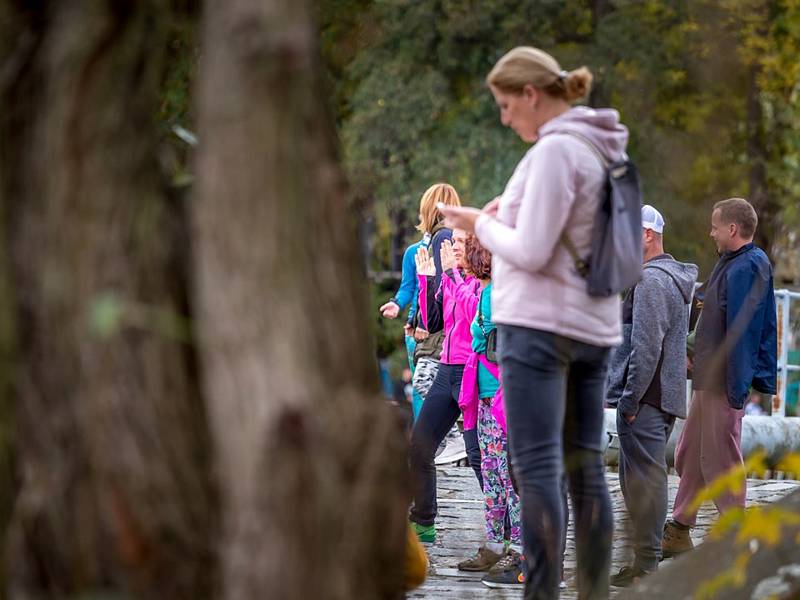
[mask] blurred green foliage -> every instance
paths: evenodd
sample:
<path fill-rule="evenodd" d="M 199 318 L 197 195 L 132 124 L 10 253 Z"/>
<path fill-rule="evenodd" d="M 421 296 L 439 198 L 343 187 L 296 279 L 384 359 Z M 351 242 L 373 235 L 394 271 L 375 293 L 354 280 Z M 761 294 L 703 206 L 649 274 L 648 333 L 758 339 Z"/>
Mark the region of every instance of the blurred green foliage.
<path fill-rule="evenodd" d="M 420 195 L 431 183 L 444 180 L 455 185 L 465 203 L 480 206 L 500 193 L 526 146 L 502 126 L 484 79 L 494 62 L 507 50 L 523 43 L 549 50 L 566 70 L 587 64 L 596 77 L 588 105 L 617 107 L 631 132 L 629 151 L 642 172 L 645 200 L 659 208 L 668 220 L 666 248 L 680 259 L 698 263 L 705 278 L 717 258 L 707 237 L 710 206 L 719 199 L 739 194 L 757 201 L 773 258 L 789 267 L 776 271 L 788 279 L 800 277 L 800 260 L 794 231 L 800 223 L 800 108 L 797 99 L 800 70 L 800 0 L 483 0 L 316 0 L 316 13 L 332 111 L 340 132 L 346 168 L 355 194 L 367 211 L 361 217 L 371 222 L 369 268 L 375 272 L 398 268 L 403 247 L 417 239 L 413 229 Z M 183 8 L 172 16 L 169 62 L 166 66 L 158 119 L 167 142 L 164 157 L 173 183 L 179 188 L 191 181 L 188 146 L 171 132 L 174 124 L 193 130 L 192 87 L 198 57 L 195 2 L 183 0 Z M 374 328 L 380 357 L 399 351 L 401 321 L 387 322 L 377 315 L 377 307 L 394 292 L 392 283 L 372 284 Z"/>
<path fill-rule="evenodd" d="M 717 258 L 707 237 L 710 205 L 733 194 L 754 199 L 762 215 L 762 229 L 774 257 L 798 251 L 791 230 L 797 226 L 800 189 L 800 110 L 797 100 L 800 5 L 796 0 L 619 0 L 615 1 L 541 0 L 432 0 L 424 3 L 411 0 L 317 0 L 321 39 L 350 178 L 358 196 L 371 200 L 376 220 L 373 266 L 377 271 L 392 265 L 388 250 L 398 222 L 407 224 L 406 244 L 414 240 L 411 228 L 422 192 L 434 181 L 446 180 L 455 185 L 466 203 L 480 206 L 500 193 L 525 148 L 512 132 L 503 129 L 483 79 L 496 60 L 515 45 L 535 45 L 551 52 L 566 70 L 587 64 L 595 75 L 595 88 L 588 102 L 595 106 L 614 106 L 631 131 L 630 153 L 642 171 L 646 201 L 660 208 L 667 220 L 667 248 L 681 259 L 698 262 L 705 277 Z M 406 219 L 391 219 L 399 211 Z"/>

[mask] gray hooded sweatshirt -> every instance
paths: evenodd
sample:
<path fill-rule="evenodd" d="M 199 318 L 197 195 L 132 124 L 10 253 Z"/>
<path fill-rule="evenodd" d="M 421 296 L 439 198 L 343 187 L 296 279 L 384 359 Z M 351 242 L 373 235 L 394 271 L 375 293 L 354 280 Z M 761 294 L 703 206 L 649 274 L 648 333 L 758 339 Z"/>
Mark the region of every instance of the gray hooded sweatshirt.
<path fill-rule="evenodd" d="M 690 306 L 698 273 L 697 265 L 679 262 L 669 255 L 662 255 L 645 263 L 642 280 L 630 292 L 624 304 L 632 308 L 630 314 L 623 314 L 623 343 L 612 352 L 609 370 L 607 398 L 609 406 L 617 406 L 622 415 L 636 415 L 643 398 L 650 388 L 655 375 L 660 372 L 660 407 L 662 411 L 680 418 L 686 418 L 686 341 Z"/>

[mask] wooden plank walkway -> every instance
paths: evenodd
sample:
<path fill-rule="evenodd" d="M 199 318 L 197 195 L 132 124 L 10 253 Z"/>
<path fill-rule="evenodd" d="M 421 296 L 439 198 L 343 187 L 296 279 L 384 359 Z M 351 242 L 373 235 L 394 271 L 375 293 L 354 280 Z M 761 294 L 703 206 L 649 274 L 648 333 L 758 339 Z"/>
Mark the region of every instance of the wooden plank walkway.
<path fill-rule="evenodd" d="M 455 565 L 462 559 L 472 554 L 483 541 L 483 500 L 472 470 L 466 467 L 444 467 L 438 471 L 439 515 L 437 523 L 437 541 L 427 547 L 431 563 L 429 577 L 423 587 L 408 594 L 409 598 L 436 600 L 505 599 L 517 599 L 522 597 L 522 589 L 490 589 L 480 582 L 483 573 L 466 573 L 458 571 Z M 615 528 L 613 555 L 613 573 L 629 562 L 632 556 L 627 518 L 617 474 L 609 471 L 607 477 L 614 512 Z M 748 480 L 748 505 L 771 503 L 800 486 L 800 482 L 789 480 Z M 574 536 L 570 522 L 565 563 L 565 571 L 568 588 L 560 594 L 562 599 L 569 600 L 578 598 L 574 583 L 575 563 Z M 696 545 L 700 543 L 717 517 L 716 511 L 711 504 L 701 508 L 697 527 L 691 532 Z M 670 475 L 670 508 L 677 489 L 678 478 Z M 612 598 L 619 592 L 612 587 Z"/>

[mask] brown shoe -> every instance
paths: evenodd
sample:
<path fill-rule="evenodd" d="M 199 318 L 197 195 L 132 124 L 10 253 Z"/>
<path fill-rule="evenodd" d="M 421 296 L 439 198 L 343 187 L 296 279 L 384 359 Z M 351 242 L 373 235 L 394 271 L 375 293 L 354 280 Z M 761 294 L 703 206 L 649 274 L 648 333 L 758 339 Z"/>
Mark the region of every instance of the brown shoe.
<path fill-rule="evenodd" d="M 694 548 L 693 542 L 690 536 L 690 529 L 680 527 L 672 521 L 668 521 L 665 525 L 662 540 L 662 559 L 671 558 L 688 551 Z"/>
<path fill-rule="evenodd" d="M 474 556 L 458 563 L 458 569 L 464 571 L 487 571 L 499 561 L 503 555 L 494 552 L 482 545 Z"/>

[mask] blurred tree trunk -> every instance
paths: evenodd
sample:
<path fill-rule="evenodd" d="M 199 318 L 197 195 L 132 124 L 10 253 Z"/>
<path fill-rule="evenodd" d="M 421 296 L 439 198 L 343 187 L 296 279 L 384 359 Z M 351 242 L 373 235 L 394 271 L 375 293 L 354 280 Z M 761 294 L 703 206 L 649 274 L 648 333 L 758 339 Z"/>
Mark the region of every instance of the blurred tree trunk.
<path fill-rule="evenodd" d="M 748 170 L 749 200 L 758 213 L 759 223 L 755 236 L 755 243 L 772 257 L 773 253 L 773 245 L 778 227 L 776 220 L 780 218 L 780 208 L 770 196 L 767 175 L 768 154 L 764 126 L 764 118 L 758 78 L 760 69 L 758 65 L 749 65 L 746 102 L 747 155 L 749 164 Z"/>
<path fill-rule="evenodd" d="M 357 216 L 338 164 L 338 150 L 321 78 L 315 34 L 308 0 L 210 0 L 205 7 L 198 95 L 198 129 L 201 142 L 197 163 L 196 197 L 192 200 L 195 261 L 195 305 L 204 385 L 218 454 L 223 521 L 221 564 L 224 598 L 247 600 L 268 595 L 266 590 L 280 590 L 281 599 L 400 598 L 406 511 L 404 442 L 397 423 L 379 397 L 374 350 L 367 334 L 366 282 L 358 252 Z"/>
<path fill-rule="evenodd" d="M 8 257 L 14 284 L 14 314 L 17 335 L 14 392 L 16 414 L 17 492 L 7 540 L 8 590 L 13 598 L 64 598 L 115 590 L 140 598 L 208 598 L 214 596 L 215 575 L 216 504 L 211 475 L 210 438 L 186 324 L 188 297 L 185 220 L 179 200 L 171 196 L 159 174 L 155 117 L 166 48 L 165 24 L 171 18 L 169 1 L 118 2 L 106 0 L 49 3 L 7 1 L 0 4 L 0 137 L 2 144 L 0 195 L 7 220 Z"/>
<path fill-rule="evenodd" d="M 592 0 L 591 5 L 591 15 L 592 37 L 595 44 L 597 43 L 600 26 L 602 20 L 611 13 L 614 9 L 609 0 Z M 607 107 L 609 101 L 604 89 L 603 77 L 605 68 L 601 67 L 601 71 L 594 73 L 595 77 L 587 101 L 588 105 L 596 108 Z"/>

